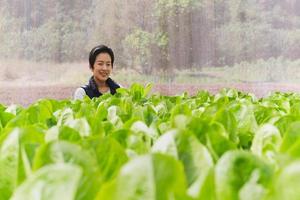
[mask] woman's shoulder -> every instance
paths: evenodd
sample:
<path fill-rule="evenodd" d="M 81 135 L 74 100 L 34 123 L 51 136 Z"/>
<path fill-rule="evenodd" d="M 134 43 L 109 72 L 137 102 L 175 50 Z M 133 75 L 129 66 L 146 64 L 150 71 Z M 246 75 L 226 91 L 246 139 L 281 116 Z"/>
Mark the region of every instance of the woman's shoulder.
<path fill-rule="evenodd" d="M 74 93 L 74 100 L 79 99 L 83 99 L 86 94 L 85 90 L 81 87 L 79 88 L 77 88 Z"/>

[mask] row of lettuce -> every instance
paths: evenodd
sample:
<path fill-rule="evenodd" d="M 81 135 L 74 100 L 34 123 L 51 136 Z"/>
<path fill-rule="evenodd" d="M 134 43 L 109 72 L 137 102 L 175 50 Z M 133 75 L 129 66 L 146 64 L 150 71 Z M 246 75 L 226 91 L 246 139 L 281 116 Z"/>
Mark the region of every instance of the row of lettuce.
<path fill-rule="evenodd" d="M 149 95 L 150 87 L 134 84 L 128 89 L 121 89 L 113 96 L 106 94 L 97 99 L 80 101 L 66 100 L 61 101 L 46 99 L 40 100 L 26 108 L 17 105 L 5 106 L 0 104 L 0 200 L 10 199 L 15 200 L 50 200 L 54 199 L 75 200 L 133 200 L 137 199 L 152 200 L 240 199 L 244 200 L 251 199 L 263 200 L 276 199 L 300 199 L 300 194 L 297 190 L 300 186 L 300 95 L 295 93 L 274 93 L 264 98 L 259 99 L 254 96 L 231 89 L 225 89 L 214 95 L 202 90 L 192 97 L 185 94 L 174 96 L 165 96 L 157 94 Z"/>

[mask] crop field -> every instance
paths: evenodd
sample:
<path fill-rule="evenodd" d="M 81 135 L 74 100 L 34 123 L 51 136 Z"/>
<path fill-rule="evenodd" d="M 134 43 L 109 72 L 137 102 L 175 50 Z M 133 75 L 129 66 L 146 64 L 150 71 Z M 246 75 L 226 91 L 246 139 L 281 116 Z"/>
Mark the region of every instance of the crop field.
<path fill-rule="evenodd" d="M 143 86 L 134 84 L 127 89 L 120 89 L 116 95 L 106 94 L 97 99 L 71 100 L 52 100 L 45 98 L 36 101 L 25 107 L 14 105 L 6 106 L 0 104 L 0 200 L 21 200 L 28 199 L 51 200 L 61 199 L 68 200 L 130 200 L 134 199 L 149 200 L 200 200 L 215 199 L 219 200 L 252 199 L 261 200 L 286 199 L 293 200 L 299 199 L 300 175 L 300 94 L 292 93 L 275 92 L 260 99 L 251 94 L 233 89 L 223 89 L 214 93 L 200 91 L 193 94 L 167 95 L 152 93 L 149 85 Z"/>
<path fill-rule="evenodd" d="M 262 97 L 267 95 L 272 92 L 280 91 L 285 92 L 300 92 L 300 84 L 276 83 L 253 83 L 255 84 L 247 83 L 231 83 L 219 84 L 221 83 L 207 84 L 204 83 L 200 84 L 178 84 L 153 84 L 152 93 L 159 93 L 165 95 L 177 95 L 186 92 L 190 95 L 194 95 L 200 90 L 206 90 L 214 94 L 218 92 L 224 88 L 234 88 L 240 91 L 252 93 L 258 97 Z M 27 106 L 31 104 L 40 99 L 47 98 L 55 99 L 59 100 L 72 98 L 73 93 L 78 86 L 61 85 L 57 84 L 45 85 L 46 84 L 40 85 L 40 84 L 28 86 L 14 85 L 8 85 L 2 84 L 0 87 L 0 102 L 6 105 L 14 104 L 18 104 L 23 106 Z M 121 84 L 125 87 L 129 87 L 124 83 Z"/>

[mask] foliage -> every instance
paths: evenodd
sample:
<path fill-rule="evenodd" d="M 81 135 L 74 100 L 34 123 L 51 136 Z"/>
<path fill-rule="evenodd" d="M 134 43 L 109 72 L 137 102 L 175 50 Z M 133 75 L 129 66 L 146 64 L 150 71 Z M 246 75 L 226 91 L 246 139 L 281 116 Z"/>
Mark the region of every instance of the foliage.
<path fill-rule="evenodd" d="M 149 70 L 149 63 L 148 63 L 151 57 L 151 48 L 154 42 L 153 38 L 154 39 L 152 34 L 148 32 L 144 31 L 140 29 L 135 29 L 131 34 L 126 37 L 124 41 L 126 46 L 131 49 L 127 49 L 130 53 L 134 55 L 133 66 L 139 65 L 142 66 L 144 72 L 150 71 L 151 73 L 151 70 Z"/>
<path fill-rule="evenodd" d="M 14 55 L 18 55 L 22 50 L 21 49 L 21 44 L 20 46 L 21 39 L 18 33 L 18 27 L 21 23 L 20 20 L 13 18 L 10 17 L 8 13 L 4 8 L 0 8 L 0 39 L 1 43 L 0 52 L 2 58 L 10 58 Z M 11 24 L 15 24 L 15 26 L 11 26 Z"/>
<path fill-rule="evenodd" d="M 85 59 L 90 49 L 100 43 L 104 43 L 112 47 L 117 55 L 116 64 L 125 68 L 132 67 L 136 69 L 142 68 L 143 72 L 149 73 L 161 69 L 166 72 L 174 72 L 175 69 L 195 68 L 199 69 L 208 66 L 230 66 L 242 62 L 254 62 L 261 59 L 266 60 L 273 58 L 282 57 L 293 60 L 299 59 L 299 33 L 300 25 L 298 3 L 294 1 L 274 1 L 230 0 L 226 1 L 192 0 L 157 0 L 153 1 L 135 0 L 128 2 L 114 0 L 60 1 L 55 0 L 51 4 L 47 1 L 26 0 L 23 5 L 14 0 L 10 1 L 0 0 L 1 9 L 0 32 L 0 59 L 17 58 L 36 61 L 50 61 L 60 62 L 81 61 Z"/>
<path fill-rule="evenodd" d="M 95 199 L 99 200 L 130 199 L 160 200 L 176 199 L 180 200 L 217 199 L 298 199 L 297 189 L 299 185 L 299 145 L 300 95 L 295 93 L 274 93 L 267 97 L 258 99 L 251 94 L 243 93 L 233 89 L 225 89 L 214 95 L 202 90 L 192 97 L 185 94 L 173 96 L 150 94 L 151 84 L 144 87 L 134 83 L 129 89 L 121 88 L 114 96 L 106 94 L 98 98 L 78 100 L 66 100 L 62 101 L 43 99 L 25 108 L 13 105 L 9 106 L 0 105 L 0 199 L 43 199 L 47 200 L 60 198 L 69 199 Z"/>

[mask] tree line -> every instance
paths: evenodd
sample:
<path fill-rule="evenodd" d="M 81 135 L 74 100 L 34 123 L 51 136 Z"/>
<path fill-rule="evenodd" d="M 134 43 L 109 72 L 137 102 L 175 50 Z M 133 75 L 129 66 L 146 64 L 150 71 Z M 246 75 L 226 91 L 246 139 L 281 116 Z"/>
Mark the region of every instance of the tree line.
<path fill-rule="evenodd" d="M 292 60 L 300 59 L 300 1 L 294 0 L 150 0 L 84 0 L 55 0 L 51 1 L 43 0 L 0 0 L 0 59 L 21 59 L 37 61 L 72 62 L 87 60 L 88 53 L 91 48 L 99 43 L 103 43 L 112 47 L 116 53 L 118 66 L 126 68 L 132 68 L 142 73 L 151 73 L 155 71 L 171 72 L 175 69 L 198 69 L 202 67 L 231 65 L 245 61 L 250 62 L 260 59 L 266 59 L 280 57 Z"/>

